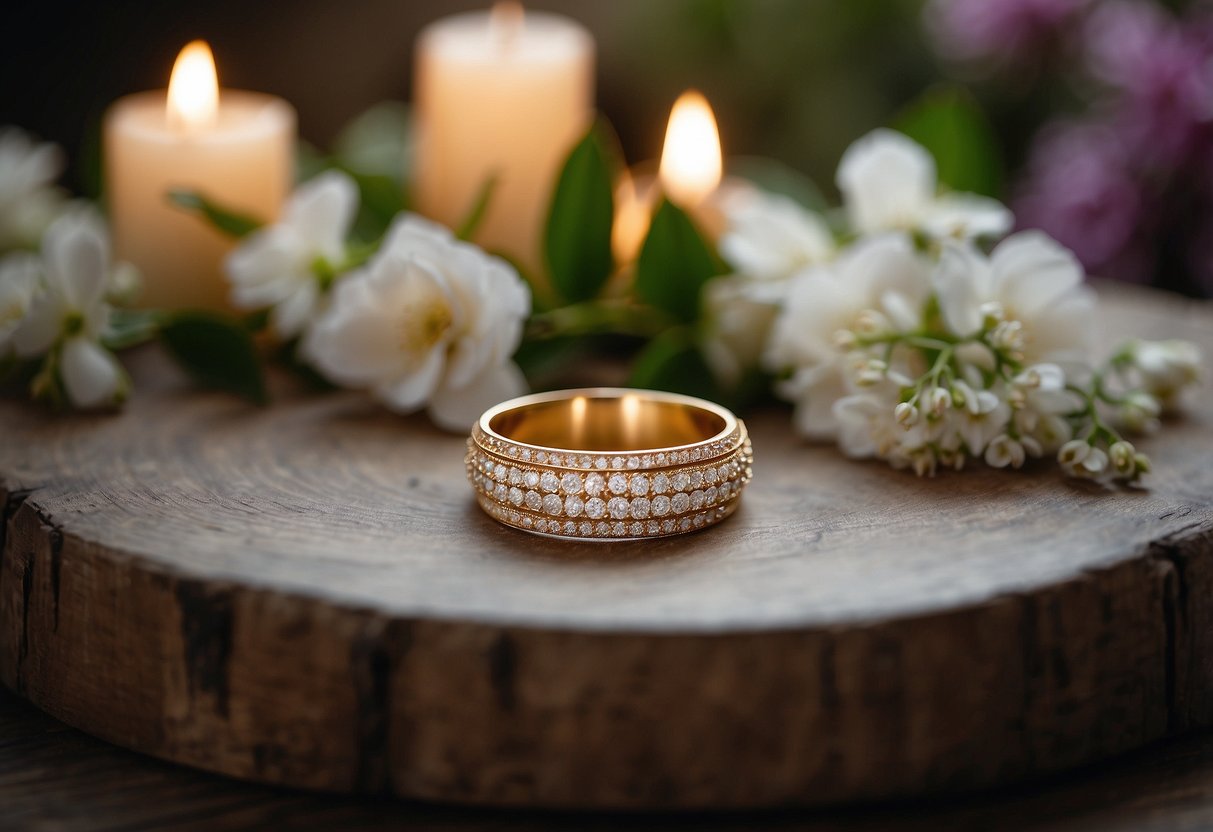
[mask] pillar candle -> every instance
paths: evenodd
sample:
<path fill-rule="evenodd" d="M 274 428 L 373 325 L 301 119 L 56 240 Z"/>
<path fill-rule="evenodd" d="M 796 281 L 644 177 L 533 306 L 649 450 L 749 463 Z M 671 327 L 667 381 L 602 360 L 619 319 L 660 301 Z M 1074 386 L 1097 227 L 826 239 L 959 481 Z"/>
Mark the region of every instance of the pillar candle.
<path fill-rule="evenodd" d="M 499 3 L 492 11 L 461 14 L 439 20 L 422 31 L 416 49 L 415 100 L 418 116 L 418 132 L 414 164 L 417 207 L 421 213 L 454 228 L 469 214 L 487 178 L 496 175 L 497 185 L 475 240 L 487 249 L 510 255 L 531 271 L 541 267 L 541 239 L 550 198 L 562 162 L 593 117 L 594 41 L 585 27 L 563 16 L 525 12 L 515 3 Z"/>
<path fill-rule="evenodd" d="M 296 117 L 293 108 L 280 98 L 257 93 L 219 89 L 208 47 L 197 41 L 181 52 L 169 90 L 134 94 L 118 100 L 107 112 L 103 128 L 105 185 L 116 256 L 137 266 L 143 280 L 140 304 L 158 308 L 225 308 L 228 294 L 221 263 L 234 242 L 209 226 L 204 220 L 170 203 L 166 194 L 173 189 L 195 190 L 222 206 L 267 222 L 276 218 L 292 185 Z"/>

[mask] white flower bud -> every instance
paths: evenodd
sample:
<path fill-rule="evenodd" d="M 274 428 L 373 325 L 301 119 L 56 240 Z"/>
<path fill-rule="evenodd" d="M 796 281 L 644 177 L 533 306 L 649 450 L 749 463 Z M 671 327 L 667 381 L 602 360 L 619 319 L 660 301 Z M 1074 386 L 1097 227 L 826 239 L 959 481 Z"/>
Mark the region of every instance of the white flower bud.
<path fill-rule="evenodd" d="M 1080 469 L 1086 472 L 1086 476 L 1093 478 L 1097 478 L 1106 471 L 1108 464 L 1108 458 L 1107 453 L 1100 448 L 1091 446 L 1089 452 L 1079 465 Z"/>
<path fill-rule="evenodd" d="M 859 313 L 856 319 L 854 328 L 855 332 L 862 336 L 876 336 L 888 332 L 891 328 L 887 319 L 884 315 L 873 309 L 865 309 Z"/>
<path fill-rule="evenodd" d="M 108 281 L 106 288 L 106 300 L 111 303 L 121 305 L 129 305 L 136 300 L 142 288 L 142 279 L 141 274 L 137 267 L 127 262 L 120 262 L 115 264 Z"/>
<path fill-rule="evenodd" d="M 941 387 L 937 387 L 932 390 L 929 399 L 931 413 L 936 417 L 942 417 L 953 405 L 953 395 L 947 390 Z"/>
<path fill-rule="evenodd" d="M 953 406 L 960 408 L 965 407 L 968 399 L 968 394 L 972 389 L 966 384 L 961 382 L 954 383 L 950 392 L 950 396 Z"/>
<path fill-rule="evenodd" d="M 845 351 L 849 351 L 853 349 L 857 346 L 858 340 L 856 335 L 852 330 L 840 329 L 834 333 L 833 340 L 834 346 L 840 350 Z"/>
<path fill-rule="evenodd" d="M 1115 443 L 1109 448 L 1108 454 L 1113 468 L 1121 477 L 1132 477 L 1136 472 L 1136 452 L 1134 447 L 1131 443 L 1122 440 Z"/>
<path fill-rule="evenodd" d="M 1080 464 L 1089 454 L 1092 449 L 1090 444 L 1085 440 L 1075 439 L 1065 443 L 1058 452 L 1057 460 L 1060 465 L 1068 468 Z"/>
<path fill-rule="evenodd" d="M 1002 305 L 996 301 L 990 301 L 982 304 L 979 308 L 979 311 L 982 316 L 983 322 L 983 328 L 989 331 L 1005 320 L 1005 314 Z"/>
<path fill-rule="evenodd" d="M 1159 425 L 1158 417 L 1161 412 L 1161 404 L 1155 397 L 1142 391 L 1134 391 L 1125 397 L 1118 410 L 1118 418 L 1121 424 L 1129 430 L 1141 433 L 1153 433 L 1158 429 Z"/>
<path fill-rule="evenodd" d="M 881 382 L 884 378 L 888 367 L 887 363 L 879 359 L 870 359 L 859 366 L 855 381 L 856 384 L 862 387 L 868 387 L 873 386 Z"/>
<path fill-rule="evenodd" d="M 1128 350 L 1132 365 L 1140 375 L 1143 388 L 1159 400 L 1164 409 L 1169 411 L 1176 408 L 1183 393 L 1199 381 L 1201 370 L 1201 355 L 1198 347 L 1190 342 L 1179 340 L 1161 341 L 1138 341 L 1131 345 Z"/>
<path fill-rule="evenodd" d="M 990 343 L 996 349 L 1016 358 L 1020 357 L 1025 345 L 1023 326 L 1018 320 L 1002 321 L 995 327 L 990 336 Z"/>
<path fill-rule="evenodd" d="M 908 402 L 900 402 L 894 409 L 894 413 L 896 421 L 908 429 L 918 423 L 920 418 L 920 413 L 918 408 Z"/>
<path fill-rule="evenodd" d="M 1018 469 L 1024 464 L 1026 457 L 1024 447 L 1017 441 L 1006 434 L 1001 434 L 993 439 L 987 447 L 984 456 L 985 462 L 992 467 L 999 468 L 1004 468 L 1008 466 Z"/>

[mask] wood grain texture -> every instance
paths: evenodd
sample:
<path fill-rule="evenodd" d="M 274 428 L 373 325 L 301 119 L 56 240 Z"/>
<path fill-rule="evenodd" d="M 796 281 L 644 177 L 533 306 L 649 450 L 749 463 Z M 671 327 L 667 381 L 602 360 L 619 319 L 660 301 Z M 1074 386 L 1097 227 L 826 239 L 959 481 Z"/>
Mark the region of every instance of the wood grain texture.
<path fill-rule="evenodd" d="M 1111 761 L 1040 781 L 960 798 L 909 801 L 844 809 L 642 815 L 540 812 L 535 810 L 498 811 L 359 796 L 308 793 L 233 781 L 167 764 L 99 742 L 53 720 L 0 688 L 0 828 L 7 830 L 51 830 L 55 832 L 162 829 L 234 832 L 241 830 L 448 830 L 452 832 L 611 832 L 623 828 L 694 832 L 966 832 L 1187 832 L 1213 828 L 1213 734 L 1185 735 Z"/>
<path fill-rule="evenodd" d="M 477 511 L 462 475 L 463 440 L 382 412 L 355 394 L 310 397 L 280 385 L 280 403 L 263 411 L 188 389 L 153 352 L 136 361 L 139 396 L 118 416 L 55 418 L 17 402 L 0 402 L 0 477 L 7 519 L 0 572 L 0 681 L 64 722 L 121 745 L 237 777 L 328 790 L 353 790 L 497 805 L 675 808 L 811 804 L 977 788 L 1076 766 L 1213 720 L 1213 418 L 1213 394 L 1205 390 L 1194 417 L 1143 444 L 1157 466 L 1148 490 L 1113 490 L 1065 481 L 1044 463 L 1023 474 L 980 470 L 925 480 L 797 442 L 780 412 L 753 415 L 756 477 L 736 517 L 702 535 L 608 546 L 539 539 L 501 527 Z M 1108 292 L 1100 318 L 1109 336 L 1188 337 L 1213 356 L 1213 310 L 1147 292 Z"/>

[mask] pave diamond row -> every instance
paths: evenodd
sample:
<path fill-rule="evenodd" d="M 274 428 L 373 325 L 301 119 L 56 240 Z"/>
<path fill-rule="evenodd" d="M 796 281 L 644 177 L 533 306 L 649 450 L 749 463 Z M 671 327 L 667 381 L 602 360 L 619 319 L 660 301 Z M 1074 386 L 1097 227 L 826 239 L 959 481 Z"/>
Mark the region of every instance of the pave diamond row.
<path fill-rule="evenodd" d="M 636 454 L 624 454 L 613 452 L 576 452 L 536 449 L 516 444 L 485 433 L 478 425 L 474 428 L 470 441 L 483 450 L 507 460 L 531 465 L 578 470 L 617 471 L 651 470 L 696 463 L 731 453 L 739 449 L 746 437 L 744 429 L 739 423 L 738 427 L 724 437 L 692 447 Z"/>
<path fill-rule="evenodd" d="M 484 509 L 497 519 L 528 530 L 565 536 L 606 538 L 656 536 L 689 531 L 714 522 L 730 514 L 741 491 L 752 477 L 752 450 L 743 430 L 739 442 L 728 455 L 671 469 L 604 472 L 548 469 L 496 456 L 470 441 L 467 459 L 468 476 Z"/>
<path fill-rule="evenodd" d="M 665 536 L 696 530 L 720 521 L 735 510 L 737 503 L 735 498 L 728 503 L 706 511 L 685 515 L 679 518 L 651 519 L 646 521 L 604 520 L 594 521 L 539 517 L 500 504 L 481 495 L 479 501 L 482 508 L 489 514 L 500 521 L 529 531 L 563 537 L 573 537 L 597 539 L 621 539 Z"/>

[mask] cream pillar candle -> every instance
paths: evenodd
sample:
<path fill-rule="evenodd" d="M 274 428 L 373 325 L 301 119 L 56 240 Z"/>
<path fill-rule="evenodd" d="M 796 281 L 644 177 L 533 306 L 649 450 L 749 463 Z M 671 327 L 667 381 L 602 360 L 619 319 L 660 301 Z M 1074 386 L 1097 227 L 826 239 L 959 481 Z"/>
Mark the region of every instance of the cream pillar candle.
<path fill-rule="evenodd" d="M 449 226 L 457 226 L 470 211 L 487 177 L 497 175 L 497 186 L 475 240 L 488 249 L 508 254 L 533 271 L 541 265 L 541 235 L 551 194 L 561 164 L 592 118 L 595 46 L 589 31 L 570 19 L 552 14 L 524 13 L 517 3 L 500 3 L 490 12 L 460 14 L 439 20 L 422 31 L 417 44 L 415 96 L 419 128 L 414 171 L 418 211 Z"/>
<path fill-rule="evenodd" d="M 168 202 L 167 193 L 174 189 L 195 189 L 222 206 L 266 221 L 276 218 L 292 184 L 296 115 L 285 100 L 264 94 L 219 89 L 210 49 L 196 41 L 181 52 L 168 90 L 135 94 L 118 100 L 106 114 L 103 139 L 106 190 L 116 256 L 137 265 L 143 278 L 142 305 L 160 308 L 225 308 L 228 294 L 221 263 L 233 241 L 208 226 L 203 220 Z"/>

